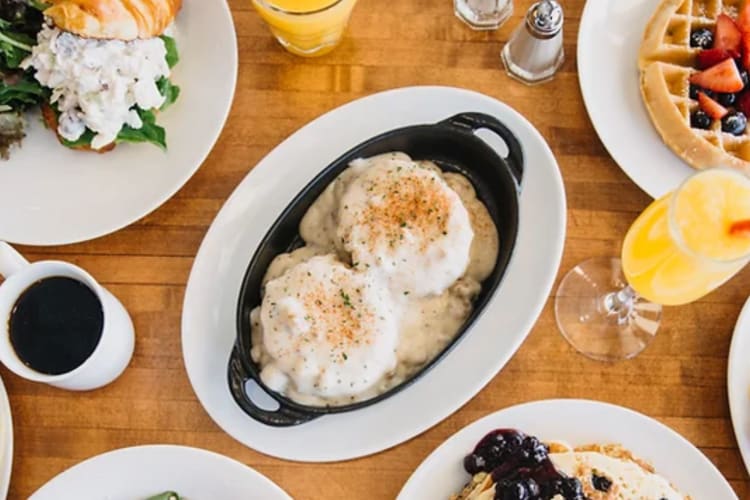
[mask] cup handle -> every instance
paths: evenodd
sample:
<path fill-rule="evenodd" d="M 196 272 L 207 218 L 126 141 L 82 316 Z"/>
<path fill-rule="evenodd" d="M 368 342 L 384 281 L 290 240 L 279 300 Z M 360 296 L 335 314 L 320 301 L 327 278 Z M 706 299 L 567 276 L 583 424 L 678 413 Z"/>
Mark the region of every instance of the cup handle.
<path fill-rule="evenodd" d="M 18 252 L 11 246 L 5 242 L 0 241 L 0 273 L 3 277 L 8 278 L 13 274 L 19 271 L 30 264 L 19 252 Z"/>

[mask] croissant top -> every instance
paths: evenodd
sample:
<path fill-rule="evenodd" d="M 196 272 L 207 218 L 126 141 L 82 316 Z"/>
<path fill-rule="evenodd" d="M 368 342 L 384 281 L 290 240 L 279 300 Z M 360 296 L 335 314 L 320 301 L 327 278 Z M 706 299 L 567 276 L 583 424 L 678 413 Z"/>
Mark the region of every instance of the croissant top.
<path fill-rule="evenodd" d="M 174 19 L 182 4 L 182 0 L 51 0 L 52 6 L 45 10 L 44 14 L 49 17 L 58 28 L 88 38 L 131 40 L 150 38 L 161 35 L 165 29 Z"/>

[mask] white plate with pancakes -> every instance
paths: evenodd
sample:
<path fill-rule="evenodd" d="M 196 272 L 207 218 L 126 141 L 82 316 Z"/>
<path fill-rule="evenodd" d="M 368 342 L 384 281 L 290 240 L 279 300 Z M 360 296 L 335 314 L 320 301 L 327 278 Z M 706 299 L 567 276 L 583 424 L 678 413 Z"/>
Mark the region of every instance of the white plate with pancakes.
<path fill-rule="evenodd" d="M 234 93 L 237 71 L 237 44 L 231 13 L 225 0 L 185 0 L 174 22 L 174 36 L 180 56 L 170 79 L 182 89 L 178 101 L 158 116 L 158 123 L 166 129 L 167 152 L 149 144 L 119 144 L 114 151 L 103 154 L 75 151 L 61 145 L 52 131 L 46 129 L 37 115 L 27 116 L 26 136 L 20 148 L 12 148 L 9 161 L 0 161 L 0 226 L 0 240 L 23 244 L 50 245 L 74 243 L 108 234 L 132 223 L 154 210 L 176 193 L 200 167 L 218 138 L 229 112 Z"/>
<path fill-rule="evenodd" d="M 30 496 L 30 500 L 56 500 L 73 497 L 77 500 L 143 500 L 168 491 L 176 492 L 181 498 L 194 500 L 205 499 L 240 500 L 251 498 L 267 500 L 292 500 L 282 489 L 263 475 L 241 463 L 221 455 L 200 449 L 173 445 L 148 445 L 115 450 L 91 458 L 72 467 L 54 478 Z"/>
<path fill-rule="evenodd" d="M 693 445 L 674 431 L 653 419 L 628 409 L 604 403 L 584 400 L 546 400 L 519 405 L 496 412 L 473 423 L 456 433 L 427 457 L 407 481 L 398 498 L 404 500 L 432 500 L 436 498 L 448 498 L 452 494 L 460 492 L 471 476 L 463 469 L 463 459 L 485 435 L 496 429 L 515 429 L 536 437 L 545 442 L 562 442 L 572 447 L 597 444 L 619 445 L 650 465 L 679 492 L 694 499 L 733 500 L 737 498 L 731 487 L 711 462 Z"/>
<path fill-rule="evenodd" d="M 747 300 L 739 316 L 733 334 L 728 361 L 728 394 L 731 416 L 735 434 L 746 468 L 750 474 L 750 366 L 747 361 L 750 357 L 750 299 Z"/>
<path fill-rule="evenodd" d="M 639 82 L 638 55 L 644 31 L 658 3 L 653 0 L 599 0 L 586 2 L 579 29 L 577 49 L 577 57 L 580 85 L 585 105 L 596 132 L 609 153 L 626 174 L 642 189 L 655 199 L 675 189 L 694 170 L 665 145 L 653 125 L 642 101 Z"/>
<path fill-rule="evenodd" d="M 182 326 L 183 355 L 189 379 L 201 403 L 217 424 L 241 443 L 263 453 L 285 459 L 316 462 L 344 460 L 379 452 L 412 438 L 451 415 L 482 389 L 501 369 L 528 335 L 549 295 L 560 262 L 565 232 L 565 195 L 558 165 L 543 138 L 527 120 L 503 103 L 472 91 L 443 87 L 411 87 L 380 93 L 349 103 L 318 118 L 288 138 L 259 163 L 232 194 L 209 229 L 196 258 L 187 287 L 183 309 Z M 235 342 L 238 295 L 246 267 L 266 232 L 285 207 L 316 174 L 350 148 L 381 133 L 408 125 L 436 123 L 464 111 L 482 112 L 500 119 L 516 136 L 524 149 L 526 169 L 521 190 L 519 231 L 513 256 L 498 290 L 476 322 L 453 349 L 418 380 L 395 395 L 368 407 L 336 415 L 328 415 L 295 427 L 268 427 L 248 417 L 235 403 L 227 382 L 227 363 Z M 486 139 L 501 155 L 505 146 Z"/>

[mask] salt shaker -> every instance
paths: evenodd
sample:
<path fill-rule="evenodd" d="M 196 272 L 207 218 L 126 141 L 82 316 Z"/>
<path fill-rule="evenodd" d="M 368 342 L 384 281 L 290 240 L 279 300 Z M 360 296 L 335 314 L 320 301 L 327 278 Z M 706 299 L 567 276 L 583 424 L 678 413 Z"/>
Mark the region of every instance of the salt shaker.
<path fill-rule="evenodd" d="M 513 0 L 454 0 L 454 11 L 457 17 L 463 21 L 472 28 L 478 30 L 490 30 L 499 28 L 510 16 L 513 11 Z"/>
<path fill-rule="evenodd" d="M 504 66 L 509 75 L 527 84 L 536 84 L 551 80 L 564 61 L 563 38 L 563 22 L 564 18 L 562 6 L 555 0 L 542 0 L 532 5 L 527 14 L 525 20 L 514 32 L 501 53 Z"/>

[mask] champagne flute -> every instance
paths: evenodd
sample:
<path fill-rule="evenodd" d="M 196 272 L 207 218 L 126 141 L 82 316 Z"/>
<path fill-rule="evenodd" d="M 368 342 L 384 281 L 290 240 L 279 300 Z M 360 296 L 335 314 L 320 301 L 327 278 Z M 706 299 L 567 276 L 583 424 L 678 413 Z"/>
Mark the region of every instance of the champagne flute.
<path fill-rule="evenodd" d="M 662 306 L 681 305 L 695 301 L 717 288 L 736 274 L 750 261 L 750 178 L 740 172 L 724 168 L 714 168 L 695 173 L 674 191 L 652 202 L 631 226 L 624 240 L 621 258 L 594 258 L 577 265 L 562 280 L 555 300 L 555 312 L 559 330 L 575 349 L 591 358 L 604 361 L 614 361 L 631 358 L 639 354 L 654 338 L 661 321 Z"/>

